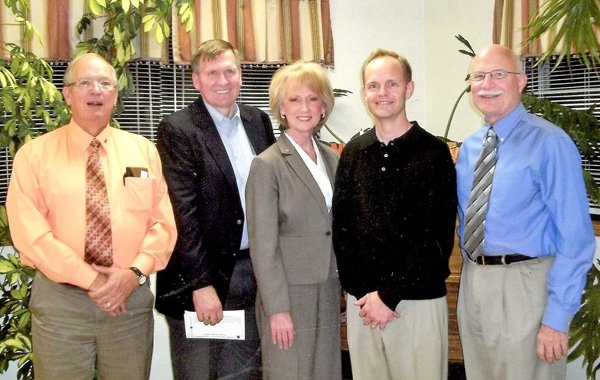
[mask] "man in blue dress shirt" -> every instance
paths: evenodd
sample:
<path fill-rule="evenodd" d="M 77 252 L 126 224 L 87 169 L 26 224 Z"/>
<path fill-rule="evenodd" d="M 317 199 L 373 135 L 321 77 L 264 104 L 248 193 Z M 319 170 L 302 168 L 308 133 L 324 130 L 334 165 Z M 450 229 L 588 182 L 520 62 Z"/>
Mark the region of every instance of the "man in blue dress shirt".
<path fill-rule="evenodd" d="M 579 153 L 574 143 L 565 132 L 549 122 L 527 112 L 519 100 L 527 79 L 521 71 L 518 57 L 510 50 L 499 45 L 492 45 L 483 49 L 472 61 L 470 77 L 474 104 L 485 116 L 485 125 L 466 140 L 461 148 L 456 166 L 457 178 L 459 223 L 458 232 L 464 263 L 459 293 L 458 316 L 467 377 L 471 379 L 564 379 L 566 375 L 566 362 L 569 323 L 580 305 L 580 298 L 595 251 L 595 240 L 590 218 Z M 473 181 L 475 165 L 490 127 L 497 133 L 497 157 L 484 227 L 483 257 L 472 259 L 465 248 L 465 220 Z"/>

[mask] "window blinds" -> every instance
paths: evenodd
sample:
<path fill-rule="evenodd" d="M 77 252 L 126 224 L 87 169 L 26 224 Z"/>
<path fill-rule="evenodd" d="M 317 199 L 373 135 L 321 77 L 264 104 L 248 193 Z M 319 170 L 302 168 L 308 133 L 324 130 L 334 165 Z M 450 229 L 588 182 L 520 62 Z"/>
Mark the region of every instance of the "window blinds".
<path fill-rule="evenodd" d="M 529 57 L 523 59 L 523 66 L 528 78 L 527 91 L 532 93 L 538 97 L 546 98 L 556 103 L 578 110 L 586 110 L 595 105 L 600 106 L 600 72 L 586 68 L 575 56 L 571 61 L 570 68 L 564 60 L 555 70 L 552 70 L 557 60 L 553 58 L 550 62 L 536 66 L 537 58 Z M 582 165 L 589 172 L 598 184 L 600 184 L 600 160 L 590 162 L 582 157 Z M 600 206 L 590 199 L 590 212 L 595 215 L 600 215 Z M 593 112 L 597 119 L 600 117 L 600 107 L 596 107 Z M 597 152 L 599 147 L 591 147 Z"/>
<path fill-rule="evenodd" d="M 122 129 L 145 136 L 152 141 L 156 142 L 156 131 L 158 124 L 163 117 L 190 104 L 198 97 L 198 92 L 193 86 L 191 78 L 191 71 L 188 65 L 166 64 L 153 61 L 135 61 L 127 65 L 134 79 L 135 90 L 131 96 L 124 100 L 124 111 L 116 118 Z M 272 75 L 282 65 L 278 64 L 242 64 L 242 88 L 238 98 L 238 102 L 258 107 L 268 113 L 271 117 L 274 128 L 278 131 L 276 123 L 269 109 L 268 100 L 268 88 Z M 7 149 L 0 149 L 0 204 L 5 204 L 12 163 Z M 60 62 L 51 62 L 54 72 L 53 81 L 58 88 L 62 90 L 62 81 L 68 62 Z M 36 130 L 40 133 L 44 130 L 41 120 L 36 120 Z"/>

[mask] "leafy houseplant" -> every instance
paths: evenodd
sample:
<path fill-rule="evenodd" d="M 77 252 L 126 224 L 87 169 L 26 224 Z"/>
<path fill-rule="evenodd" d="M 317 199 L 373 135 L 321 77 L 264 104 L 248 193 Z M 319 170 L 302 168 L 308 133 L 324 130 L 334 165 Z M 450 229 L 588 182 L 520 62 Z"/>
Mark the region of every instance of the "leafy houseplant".
<path fill-rule="evenodd" d="M 52 70 L 48 63 L 21 47 L 14 44 L 7 44 L 4 48 L 8 50 L 10 60 L 0 60 L 0 124 L 0 148 L 8 148 L 12 157 L 23 144 L 40 132 L 36 127 L 35 118 L 44 124 L 46 130 L 51 130 L 67 122 L 70 116 L 61 94 L 52 83 Z M 12 245 L 5 206 L 0 206 L 0 373 L 5 372 L 11 361 L 16 361 L 18 368 L 17 375 L 19 379 L 32 378 L 31 347 L 31 315 L 28 308 L 31 282 L 35 271 L 21 264 L 17 253 L 8 248 Z M 25 1 L 5 0 L 6 6 L 12 11 L 21 27 L 24 40 L 29 41 L 37 32 L 34 26 L 25 19 L 29 9 L 29 3 Z"/>
<path fill-rule="evenodd" d="M 569 66 L 573 54 L 579 54 L 578 58 L 589 68 L 600 63 L 600 42 L 596 36 L 597 24 L 600 19 L 600 8 L 598 0 L 556 0 L 545 2 L 540 11 L 525 27 L 529 32 L 529 36 L 524 45 L 535 43 L 544 33 L 554 33 L 548 46 L 540 57 L 540 62 L 547 62 L 558 49 L 559 55 L 554 67 L 557 67 L 565 57 Z"/>
<path fill-rule="evenodd" d="M 67 123 L 71 116 L 59 90 L 52 83 L 53 70 L 48 63 L 27 50 L 31 39 L 39 34 L 34 25 L 26 19 L 30 8 L 30 0 L 4 0 L 4 5 L 14 14 L 16 23 L 21 26 L 21 35 L 24 45 L 8 44 L 2 47 L 9 52 L 9 60 L 0 60 L 0 148 L 8 148 L 11 156 L 25 143 L 43 131 L 49 131 Z M 117 69 L 120 97 L 129 94 L 133 88 L 133 82 L 125 67 L 135 52 L 132 42 L 142 25 L 145 33 L 155 29 L 155 35 L 159 42 L 170 34 L 168 19 L 172 5 L 176 6 L 179 15 L 189 31 L 193 22 L 191 0 L 86 0 L 92 11 L 83 17 L 76 29 L 82 35 L 93 19 L 105 17 L 103 38 L 92 38 L 78 44 L 78 52 L 96 52 L 107 58 Z M 33 379 L 31 344 L 31 316 L 28 306 L 34 270 L 21 264 L 18 253 L 12 249 L 5 206 L 0 207 L 0 373 L 5 372 L 12 361 L 18 365 L 17 379 Z M 114 118 L 112 124 L 116 125 Z"/>
<path fill-rule="evenodd" d="M 600 271 L 597 266 L 593 266 L 588 273 L 586 285 L 583 294 L 583 304 L 580 309 L 571 322 L 569 334 L 571 349 L 568 358 L 570 362 L 582 356 L 588 379 L 596 379 L 596 375 L 600 367 L 598 360 L 600 357 Z"/>
<path fill-rule="evenodd" d="M 326 124 L 322 125 L 328 132 L 332 136 L 340 143 L 331 143 L 332 147 L 336 148 L 341 151 L 341 146 L 346 143 Z M 334 90 L 333 88 L 334 97 L 343 97 L 347 96 L 353 92 L 349 90 L 335 88 Z"/>
<path fill-rule="evenodd" d="M 28 308 L 32 278 L 35 272 L 34 270 L 21 264 L 16 253 L 11 253 L 8 247 L 11 243 L 5 207 L 0 205 L 0 310 L 0 373 L 5 372 L 11 361 L 16 361 L 18 368 L 17 375 L 19 379 L 26 379 L 33 378 L 32 368 L 31 337 L 31 314 Z"/>
<path fill-rule="evenodd" d="M 181 21 L 185 26 L 186 32 L 190 32 L 193 26 L 193 0 L 88 0 L 90 11 L 84 14 L 76 26 L 76 32 L 80 39 L 77 48 L 76 54 L 88 52 L 98 53 L 109 61 L 115 68 L 118 78 L 119 98 L 116 111 L 118 115 L 123 109 L 123 99 L 131 95 L 134 89 L 133 78 L 126 66 L 136 52 L 134 42 L 142 27 L 144 32 L 155 31 L 155 37 L 158 43 L 162 43 L 170 34 L 170 25 L 169 20 L 173 4 L 177 8 Z M 103 29 L 103 35 L 99 38 L 95 37 L 84 39 L 93 21 L 104 18 Z M 118 124 L 113 118 L 113 124 Z"/>

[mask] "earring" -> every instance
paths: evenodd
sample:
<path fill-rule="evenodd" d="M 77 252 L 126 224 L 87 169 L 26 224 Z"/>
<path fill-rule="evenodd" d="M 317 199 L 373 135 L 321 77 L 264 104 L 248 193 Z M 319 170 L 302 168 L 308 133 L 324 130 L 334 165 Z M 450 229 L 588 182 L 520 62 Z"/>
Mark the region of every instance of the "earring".
<path fill-rule="evenodd" d="M 325 117 L 325 113 L 321 113 L 321 119 L 324 119 Z"/>
<path fill-rule="evenodd" d="M 281 114 L 282 119 L 284 119 L 285 121 L 286 117 L 285 114 Z"/>

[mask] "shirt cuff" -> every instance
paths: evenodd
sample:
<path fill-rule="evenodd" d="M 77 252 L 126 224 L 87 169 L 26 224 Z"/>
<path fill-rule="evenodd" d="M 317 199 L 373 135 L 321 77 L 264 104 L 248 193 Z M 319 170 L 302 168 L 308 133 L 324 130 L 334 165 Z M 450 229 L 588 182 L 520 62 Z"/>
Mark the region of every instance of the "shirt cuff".
<path fill-rule="evenodd" d="M 85 290 L 89 290 L 90 287 L 98 275 L 98 274 L 91 266 L 87 264 L 82 261 L 81 265 L 73 272 L 73 275 L 68 282 Z"/>
<path fill-rule="evenodd" d="M 546 307 L 541 323 L 556 330 L 560 331 L 564 333 L 568 333 L 570 323 L 572 318 L 571 314 L 557 307 L 554 308 L 550 307 Z"/>
<path fill-rule="evenodd" d="M 393 311 L 395 311 L 397 306 L 401 300 L 401 295 L 383 290 L 378 290 L 378 293 L 379 297 L 385 305 Z"/>
<path fill-rule="evenodd" d="M 155 272 L 154 267 L 155 269 L 155 259 L 151 255 L 143 253 L 139 253 L 134 260 L 131 266 L 138 268 L 142 273 L 148 276 Z"/>

